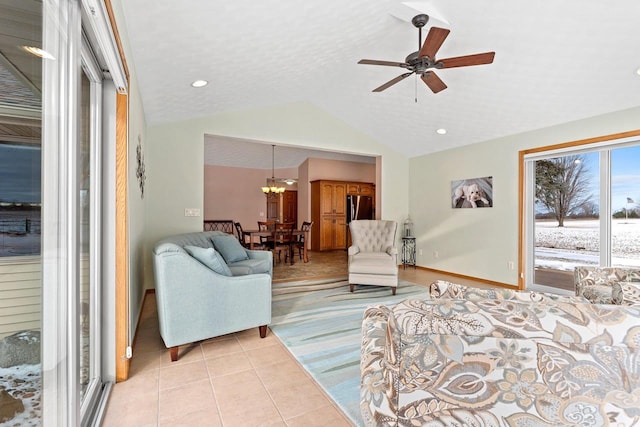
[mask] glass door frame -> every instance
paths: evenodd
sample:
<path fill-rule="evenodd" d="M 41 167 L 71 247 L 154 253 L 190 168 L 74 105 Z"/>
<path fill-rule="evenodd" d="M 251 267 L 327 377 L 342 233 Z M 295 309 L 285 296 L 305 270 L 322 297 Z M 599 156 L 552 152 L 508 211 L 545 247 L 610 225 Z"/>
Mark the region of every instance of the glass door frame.
<path fill-rule="evenodd" d="M 43 60 L 43 124 L 42 147 L 42 355 L 42 424 L 61 425 L 80 425 L 80 408 L 78 348 L 79 344 L 78 323 L 79 318 L 78 293 L 77 231 L 76 227 L 77 209 L 74 150 L 78 143 L 78 95 L 80 62 L 81 18 L 78 4 L 71 0 L 43 1 L 43 49 L 52 55 L 53 59 Z"/>
<path fill-rule="evenodd" d="M 81 420 L 84 425 L 91 416 L 99 397 L 102 384 L 101 320 L 102 294 L 101 264 L 102 210 L 101 196 L 102 182 L 101 154 L 102 150 L 102 84 L 103 76 L 87 39 L 83 36 L 81 48 L 81 65 L 82 71 L 90 81 L 90 96 L 89 141 L 90 155 L 89 159 L 90 175 L 90 196 L 89 200 L 90 224 L 90 244 L 89 253 L 90 261 L 89 282 L 89 321 L 90 327 L 89 336 L 90 344 L 89 373 L 89 383 L 86 391 L 81 401 Z M 81 179 L 77 177 L 76 182 Z"/>
<path fill-rule="evenodd" d="M 520 179 L 520 242 L 519 246 L 520 260 L 519 289 L 523 290 L 530 286 L 534 285 L 535 257 L 535 226 L 535 161 L 565 155 L 596 151 L 600 152 L 599 161 L 600 187 L 599 208 L 600 230 L 600 265 L 607 266 L 611 264 L 611 171 L 610 150 L 639 144 L 640 130 L 634 131 L 603 136 L 584 140 L 520 151 L 519 155 Z"/>

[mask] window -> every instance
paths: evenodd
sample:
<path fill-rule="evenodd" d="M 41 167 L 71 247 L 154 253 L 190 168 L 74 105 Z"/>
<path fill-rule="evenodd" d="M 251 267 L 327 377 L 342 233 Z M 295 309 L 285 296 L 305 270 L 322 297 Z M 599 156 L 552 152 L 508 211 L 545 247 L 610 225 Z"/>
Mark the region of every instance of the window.
<path fill-rule="evenodd" d="M 586 265 L 640 267 L 640 229 L 640 198 L 640 141 L 632 138 L 605 142 L 597 145 L 571 147 L 558 150 L 525 155 L 525 249 L 526 257 L 525 282 L 527 288 L 531 285 L 544 285 L 573 291 L 574 266 Z"/>

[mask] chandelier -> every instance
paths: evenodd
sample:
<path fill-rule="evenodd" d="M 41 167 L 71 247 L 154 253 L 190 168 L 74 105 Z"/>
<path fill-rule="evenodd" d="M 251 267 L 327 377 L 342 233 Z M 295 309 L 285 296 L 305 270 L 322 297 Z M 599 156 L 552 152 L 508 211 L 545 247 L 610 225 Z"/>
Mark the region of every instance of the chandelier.
<path fill-rule="evenodd" d="M 268 182 L 268 186 L 261 187 L 261 189 L 266 195 L 283 193 L 286 189 L 283 187 L 277 187 L 274 174 L 274 159 L 275 145 L 272 145 L 272 177 Z"/>

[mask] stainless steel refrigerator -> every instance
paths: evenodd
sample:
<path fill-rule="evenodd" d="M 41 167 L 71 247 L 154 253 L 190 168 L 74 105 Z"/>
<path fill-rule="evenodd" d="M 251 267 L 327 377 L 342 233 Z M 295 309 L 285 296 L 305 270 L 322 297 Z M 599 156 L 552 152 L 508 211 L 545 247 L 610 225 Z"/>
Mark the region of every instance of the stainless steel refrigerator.
<path fill-rule="evenodd" d="M 353 220 L 370 219 L 374 219 L 374 209 L 371 196 L 347 195 L 347 245 L 347 249 L 351 243 L 351 238 L 349 228 L 349 223 Z"/>
<path fill-rule="evenodd" d="M 364 219 L 374 219 L 374 209 L 372 203 L 372 196 L 348 195 L 347 198 L 347 224 L 353 220 Z"/>

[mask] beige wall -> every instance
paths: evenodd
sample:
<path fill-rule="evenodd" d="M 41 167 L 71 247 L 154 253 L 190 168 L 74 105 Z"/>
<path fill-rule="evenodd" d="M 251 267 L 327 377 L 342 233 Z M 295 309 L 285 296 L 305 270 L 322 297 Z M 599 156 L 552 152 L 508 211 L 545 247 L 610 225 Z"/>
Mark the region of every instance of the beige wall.
<path fill-rule="evenodd" d="M 507 267 L 509 261 L 518 262 L 518 151 L 527 149 L 623 132 L 640 128 L 640 107 L 609 114 L 440 152 L 410 159 L 409 186 L 410 213 L 413 220 L 417 238 L 417 265 L 514 285 L 518 284 L 518 272 Z M 494 207 L 489 209 L 452 209 L 450 197 L 451 180 L 493 176 Z M 434 251 L 438 252 L 439 257 L 435 258 Z"/>
<path fill-rule="evenodd" d="M 382 157 L 380 196 L 381 213 L 385 218 L 403 221 L 408 211 L 408 195 L 406 189 L 408 185 L 408 158 L 379 143 L 309 103 L 295 103 L 268 108 L 216 115 L 199 119 L 148 127 L 147 161 L 146 220 L 145 238 L 148 252 L 158 239 L 172 234 L 201 230 L 203 217 L 184 217 L 184 208 L 203 208 L 204 180 L 204 134 L 211 134 L 263 141 L 270 143 L 293 145 Z M 146 287 L 153 287 L 151 261 L 145 263 Z"/>

